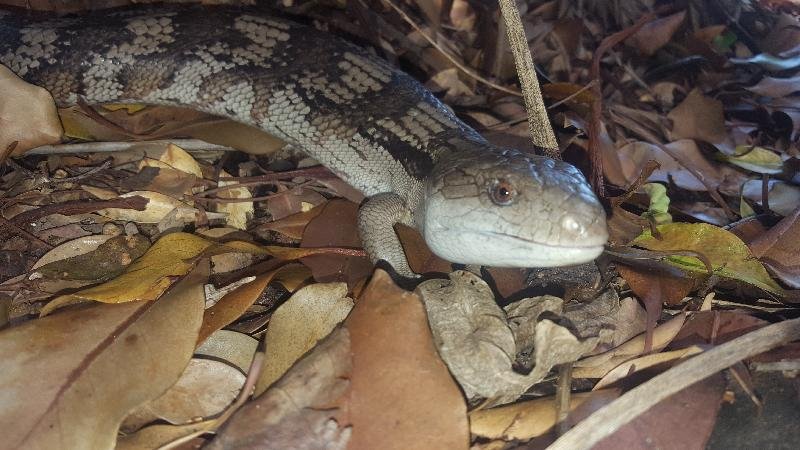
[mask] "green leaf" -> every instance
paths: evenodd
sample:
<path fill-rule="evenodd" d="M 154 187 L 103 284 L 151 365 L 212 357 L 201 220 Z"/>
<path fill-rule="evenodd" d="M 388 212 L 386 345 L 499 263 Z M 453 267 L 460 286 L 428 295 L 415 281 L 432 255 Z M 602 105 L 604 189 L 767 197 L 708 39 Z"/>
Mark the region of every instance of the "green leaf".
<path fill-rule="evenodd" d="M 708 224 L 671 223 L 656 227 L 662 238 L 657 240 L 648 230 L 634 240 L 634 245 L 655 251 L 692 251 L 702 254 L 709 260 L 716 275 L 721 277 L 746 283 L 780 296 L 785 295 L 784 291 L 770 276 L 764 267 L 752 254 L 746 244 L 735 235 L 724 229 Z M 686 271 L 701 274 L 707 273 L 706 267 L 699 258 L 684 256 L 670 256 L 668 262 Z"/>
<path fill-rule="evenodd" d="M 668 212 L 670 202 L 670 198 L 668 197 L 666 187 L 659 183 L 647 183 L 642 186 L 642 188 L 650 198 L 649 210 L 642 214 L 644 217 L 652 217 L 655 223 L 659 225 L 673 222 L 672 221 L 672 216 Z"/>

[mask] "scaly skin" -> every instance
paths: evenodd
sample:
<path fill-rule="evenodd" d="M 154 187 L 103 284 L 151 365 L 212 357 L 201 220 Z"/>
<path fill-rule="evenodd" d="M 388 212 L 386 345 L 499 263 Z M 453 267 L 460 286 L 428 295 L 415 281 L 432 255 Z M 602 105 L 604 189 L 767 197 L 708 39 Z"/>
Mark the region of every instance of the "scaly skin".
<path fill-rule="evenodd" d="M 411 274 L 391 225 L 400 221 L 418 228 L 435 254 L 454 262 L 517 267 L 566 265 L 589 261 L 598 256 L 607 238 L 604 211 L 579 172 L 567 164 L 492 146 L 412 78 L 364 50 L 317 30 L 266 15 L 257 9 L 171 6 L 103 11 L 82 16 L 59 18 L 0 11 L 0 62 L 30 82 L 48 88 L 60 105 L 74 104 L 80 96 L 90 103 L 126 102 L 183 106 L 222 116 L 260 128 L 299 147 L 371 198 L 362 208 L 359 225 L 365 247 L 373 260 L 386 259 L 402 274 Z"/>

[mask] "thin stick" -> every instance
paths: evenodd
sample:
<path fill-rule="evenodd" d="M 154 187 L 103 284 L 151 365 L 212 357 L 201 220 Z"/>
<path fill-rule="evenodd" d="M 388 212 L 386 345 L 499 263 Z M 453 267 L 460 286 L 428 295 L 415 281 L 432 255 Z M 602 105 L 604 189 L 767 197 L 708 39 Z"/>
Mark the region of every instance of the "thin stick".
<path fill-rule="evenodd" d="M 545 149 L 558 150 L 558 144 L 549 120 L 533 64 L 533 60 L 517 6 L 514 0 L 499 0 L 500 9 L 506 24 L 507 37 L 514 56 L 516 68 L 522 88 L 523 96 L 528 114 L 529 131 L 534 144 Z"/>
<path fill-rule="evenodd" d="M 631 390 L 585 419 L 554 442 L 547 450 L 566 450 L 589 449 L 661 401 L 691 385 L 733 365 L 738 362 L 800 338 L 800 318 L 772 324 L 744 335 L 716 347 L 664 372 Z"/>
<path fill-rule="evenodd" d="M 125 151 L 135 147 L 147 144 L 155 146 L 173 144 L 189 152 L 196 151 L 234 151 L 235 149 L 225 146 L 208 143 L 204 141 L 196 139 L 167 139 L 163 140 L 139 141 L 99 142 L 91 142 L 68 144 L 47 145 L 34 148 L 26 152 L 23 156 L 35 155 L 73 154 L 78 153 L 95 153 Z"/>
<path fill-rule="evenodd" d="M 441 46 L 432 38 L 426 34 L 416 22 L 391 0 L 382 0 L 393 9 L 413 28 L 418 32 L 436 49 L 460 70 L 469 76 L 486 85 L 497 90 L 516 96 L 524 96 L 518 91 L 504 87 L 489 80 L 483 77 L 464 65 Z"/>

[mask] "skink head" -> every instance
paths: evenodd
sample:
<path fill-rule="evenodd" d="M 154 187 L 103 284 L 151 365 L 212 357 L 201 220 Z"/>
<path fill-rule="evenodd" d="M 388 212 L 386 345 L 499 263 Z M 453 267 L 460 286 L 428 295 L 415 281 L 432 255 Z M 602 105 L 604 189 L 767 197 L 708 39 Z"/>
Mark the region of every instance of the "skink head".
<path fill-rule="evenodd" d="M 547 158 L 527 155 L 514 150 L 502 150 L 487 146 L 479 151 L 443 158 L 437 165 L 426 187 L 426 196 L 417 220 L 422 225 L 426 242 L 437 255 L 452 262 L 503 267 L 547 267 L 577 264 L 591 261 L 601 253 L 608 237 L 605 212 L 583 176 L 574 166 Z"/>

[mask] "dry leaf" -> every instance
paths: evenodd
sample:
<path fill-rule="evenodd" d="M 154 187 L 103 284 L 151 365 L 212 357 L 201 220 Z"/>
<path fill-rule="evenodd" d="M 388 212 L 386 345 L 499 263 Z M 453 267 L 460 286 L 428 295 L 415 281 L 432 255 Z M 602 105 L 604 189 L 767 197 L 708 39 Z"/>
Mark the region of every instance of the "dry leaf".
<path fill-rule="evenodd" d="M 557 418 L 555 407 L 557 401 L 552 397 L 545 397 L 489 409 L 480 409 L 470 413 L 470 430 L 472 434 L 485 438 L 494 439 L 502 439 L 507 441 L 516 440 L 524 441 L 549 433 L 556 424 Z M 570 412 L 586 402 L 595 403 L 594 408 L 598 408 L 609 402 L 618 396 L 618 391 L 610 390 L 571 394 Z"/>
<path fill-rule="evenodd" d="M 225 424 L 214 439 L 206 448 L 210 450 L 236 449 L 281 450 L 290 448 L 325 449 L 336 450 L 345 449 L 352 431 L 343 420 L 337 418 L 339 403 L 350 385 L 349 378 L 351 369 L 350 341 L 347 329 L 338 328 L 293 366 L 290 370 L 267 391 L 238 410 Z"/>
<path fill-rule="evenodd" d="M 438 355 L 425 316 L 425 310 L 418 296 L 394 286 L 387 272 L 376 270 L 371 281 L 361 296 L 346 322 L 351 338 L 353 364 L 349 402 L 349 419 L 354 428 L 348 449 L 467 449 L 469 442 L 466 409 L 462 395 Z"/>
<path fill-rule="evenodd" d="M 275 231 L 296 240 L 300 240 L 306 227 L 310 221 L 319 215 L 324 209 L 322 204 L 307 211 L 294 214 L 275 221 L 263 224 L 258 227 L 258 231 L 266 230 Z"/>
<path fill-rule="evenodd" d="M 601 378 L 620 364 L 636 357 L 644 352 L 646 337 L 644 333 L 607 352 L 585 358 L 576 362 L 573 371 L 573 378 Z M 653 330 L 652 345 L 653 351 L 661 350 L 673 340 L 683 325 L 686 319 L 686 313 L 681 313 Z"/>
<path fill-rule="evenodd" d="M 202 169 L 196 160 L 187 152 L 177 145 L 169 144 L 158 156 L 152 157 L 146 157 L 142 159 L 139 165 L 139 171 L 146 167 L 151 167 L 172 169 L 193 175 L 202 180 L 203 176 Z"/>
<path fill-rule="evenodd" d="M 531 386 L 543 379 L 554 365 L 574 361 L 594 348 L 598 341 L 597 336 L 581 340 L 566 328 L 548 320 L 537 321 L 539 314 L 545 310 L 560 309 L 562 300 L 554 297 L 546 298 L 543 308 L 529 310 L 531 317 L 525 316 L 525 326 L 519 326 L 520 319 L 513 325 L 507 321 L 505 312 L 497 306 L 491 289 L 482 279 L 468 272 L 457 271 L 450 274 L 450 280 L 431 280 L 421 283 L 416 290 L 423 300 L 428 313 L 428 320 L 440 354 L 453 375 L 458 381 L 468 398 L 483 397 L 491 399 L 490 404 L 500 404 L 515 400 Z M 522 375 L 514 370 L 518 345 L 527 349 L 533 348 L 535 366 L 528 375 Z"/>
<path fill-rule="evenodd" d="M 210 256 L 229 252 L 246 251 L 264 255 L 265 251 L 256 245 L 240 241 L 235 241 L 224 244 L 218 244 L 198 236 L 186 233 L 172 233 L 161 238 L 140 258 L 133 263 L 119 276 L 107 282 L 78 292 L 57 297 L 42 308 L 43 316 L 63 305 L 88 301 L 95 301 L 107 303 L 117 303 L 141 300 L 154 300 L 179 278 L 183 276 L 193 268 L 201 256 Z"/>
<path fill-rule="evenodd" d="M 247 374 L 258 345 L 258 341 L 246 334 L 236 332 L 227 330 L 218 330 L 206 338 L 200 346 L 195 351 L 195 356 L 208 358 L 223 361 L 237 368 L 243 373 Z"/>
<path fill-rule="evenodd" d="M 301 247 L 305 248 L 314 247 L 333 247 L 360 248 L 361 244 L 357 229 L 357 223 L 358 205 L 341 199 L 337 199 L 327 202 L 320 214 L 309 222 L 304 231 Z M 319 282 L 346 281 L 351 288 L 360 280 L 367 277 L 371 273 L 372 265 L 366 257 L 338 255 L 316 255 L 302 258 L 301 262 L 311 268 L 315 280 Z"/>
<path fill-rule="evenodd" d="M 226 214 L 226 221 L 227 225 L 241 230 L 246 230 L 247 226 L 248 220 L 253 217 L 255 211 L 253 201 L 248 202 L 217 203 L 214 207 L 217 212 Z M 218 193 L 217 197 L 223 199 L 245 199 L 252 198 L 252 194 L 247 187 L 238 187 L 225 190 Z M 221 187 L 239 184 L 234 181 L 219 181 L 217 186 Z M 226 172 L 221 170 L 220 176 L 225 177 L 231 176 Z"/>
<path fill-rule="evenodd" d="M 92 235 L 80 237 L 66 242 L 50 250 L 38 260 L 30 270 L 34 270 L 40 267 L 54 262 L 81 255 L 94 251 L 103 243 L 114 236 L 102 234 L 100 235 Z"/>
<path fill-rule="evenodd" d="M 245 380 L 245 375 L 234 367 L 223 362 L 206 359 L 191 359 L 178 380 L 161 396 L 141 405 L 128 415 L 121 426 L 122 430 L 126 432 L 137 430 L 146 424 L 160 419 L 178 425 L 192 423 L 198 417 L 212 417 L 222 412 L 237 396 Z"/>
<path fill-rule="evenodd" d="M 0 164 L 4 161 L 7 149 L 12 148 L 11 155 L 18 156 L 35 147 L 43 145 L 59 143 L 61 139 L 62 129 L 52 97 L 45 89 L 26 83 L 9 69 L 4 66 L 0 65 Z"/>
<path fill-rule="evenodd" d="M 649 56 L 671 41 L 672 37 L 684 21 L 686 15 L 686 11 L 681 11 L 672 15 L 654 20 L 646 24 L 624 42 L 635 47 L 642 53 Z"/>
<path fill-rule="evenodd" d="M 134 433 L 119 437 L 116 444 L 115 450 L 151 450 L 166 447 L 177 442 L 183 442 L 186 437 L 213 430 L 218 424 L 216 419 L 185 425 L 169 425 L 159 424 L 146 427 Z"/>
<path fill-rule="evenodd" d="M 304 354 L 332 331 L 334 327 L 343 321 L 353 307 L 353 300 L 347 297 L 347 285 L 343 283 L 320 283 L 307 286 L 297 291 L 272 314 L 265 338 L 267 345 L 266 355 L 260 376 L 255 388 L 255 395 L 259 395 L 278 379 Z"/>
<path fill-rule="evenodd" d="M 201 320 L 204 301 L 202 286 L 205 277 L 193 275 L 185 278 L 158 302 L 134 302 L 116 305 L 91 305 L 74 309 L 3 330 L 0 334 L 0 383 L 3 387 L 3 406 L 0 410 L 0 426 L 4 431 L 3 447 L 8 448 L 48 449 L 59 448 L 113 448 L 118 426 L 127 413 L 136 406 L 159 395 L 175 382 L 191 356 Z"/>
<path fill-rule="evenodd" d="M 121 195 L 120 198 L 126 198 L 134 196 L 141 196 L 149 200 L 145 210 L 141 211 L 130 209 L 113 208 L 101 209 L 96 213 L 114 220 L 127 221 L 141 223 L 158 223 L 174 210 L 178 208 L 185 223 L 189 223 L 194 222 L 197 211 L 194 207 L 181 201 L 158 192 L 150 191 L 135 191 Z"/>
<path fill-rule="evenodd" d="M 591 390 L 596 391 L 608 387 L 618 381 L 654 366 L 672 362 L 676 363 L 686 358 L 690 357 L 703 351 L 703 349 L 697 346 L 693 346 L 682 349 L 646 355 L 624 362 L 610 371 L 600 380 L 595 385 Z"/>
<path fill-rule="evenodd" d="M 702 140 L 716 145 L 727 144 L 730 138 L 726 129 L 724 119 L 723 106 L 720 101 L 703 95 L 698 89 L 693 89 L 680 104 L 671 110 L 667 116 L 673 123 L 671 134 L 671 139 L 676 140 L 685 138 Z"/>
<path fill-rule="evenodd" d="M 282 266 L 257 277 L 251 282 L 237 288 L 224 296 L 216 303 L 206 310 L 202 326 L 198 338 L 198 343 L 202 342 L 214 332 L 228 325 L 240 317 L 259 297 L 268 284 L 277 277 L 279 282 L 281 278 L 300 279 L 308 279 L 311 275 L 306 267 L 296 264 Z M 291 285 L 287 290 L 292 291 Z"/>

